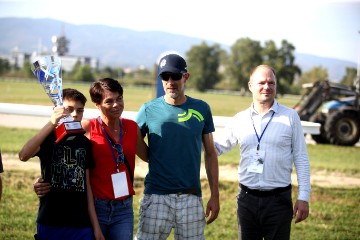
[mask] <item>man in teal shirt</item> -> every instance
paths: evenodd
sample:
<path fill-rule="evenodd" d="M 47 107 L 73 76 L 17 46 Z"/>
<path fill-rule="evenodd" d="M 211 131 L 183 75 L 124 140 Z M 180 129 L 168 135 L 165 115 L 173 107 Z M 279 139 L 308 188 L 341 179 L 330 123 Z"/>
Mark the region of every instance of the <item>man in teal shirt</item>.
<path fill-rule="evenodd" d="M 215 130 L 209 105 L 201 100 L 192 98 L 184 94 L 185 84 L 189 79 L 190 75 L 187 71 L 186 61 L 178 54 L 170 54 L 165 56 L 160 60 L 159 75 L 162 80 L 165 95 L 146 103 L 140 108 L 136 120 L 144 137 L 147 135 L 149 148 L 149 171 L 145 179 L 145 185 L 144 196 L 141 203 L 139 225 L 136 239 L 166 239 L 174 227 L 178 239 L 204 239 L 205 218 L 208 217 L 207 221 L 208 225 L 217 218 L 220 209 L 218 183 L 218 160 L 214 146 L 212 134 Z M 204 147 L 204 153 L 205 165 L 211 193 L 205 214 L 202 201 L 200 177 L 201 155 L 202 147 Z"/>

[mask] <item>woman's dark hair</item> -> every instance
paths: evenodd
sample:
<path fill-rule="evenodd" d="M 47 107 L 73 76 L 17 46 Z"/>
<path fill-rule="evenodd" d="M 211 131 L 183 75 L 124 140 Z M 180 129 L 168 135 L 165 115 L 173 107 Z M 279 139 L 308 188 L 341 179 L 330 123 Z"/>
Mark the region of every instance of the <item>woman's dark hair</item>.
<path fill-rule="evenodd" d="M 121 85 L 117 80 L 110 78 L 104 78 L 92 83 L 92 84 L 89 90 L 90 95 L 93 103 L 100 104 L 104 97 L 104 90 L 107 90 L 113 92 L 118 92 L 122 97 L 123 93 L 123 89 Z"/>

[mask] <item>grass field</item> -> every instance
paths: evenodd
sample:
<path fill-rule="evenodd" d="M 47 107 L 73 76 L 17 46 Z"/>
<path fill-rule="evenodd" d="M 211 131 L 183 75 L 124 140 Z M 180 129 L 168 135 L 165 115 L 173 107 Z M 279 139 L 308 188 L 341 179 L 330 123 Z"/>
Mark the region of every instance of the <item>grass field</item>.
<path fill-rule="evenodd" d="M 325 187 L 314 186 L 310 202 L 310 217 L 304 222 L 292 226 L 291 239 L 360 239 L 360 212 L 359 208 L 360 200 L 360 188 L 335 188 L 331 186 Z M 4 183 L 4 190 L 2 202 L 0 202 L 0 239 L 12 239 L 16 240 L 31 239 L 35 231 L 35 222 L 37 211 L 38 199 L 32 191 L 32 184 L 35 178 L 39 176 L 38 171 L 28 170 L 6 170 L 2 175 Z M 324 171 L 329 174 L 338 173 L 348 176 L 360 178 L 360 166 L 359 162 L 360 148 L 352 147 L 341 147 L 330 145 L 308 145 L 308 149 L 311 165 L 312 174 L 318 171 Z M 227 240 L 237 239 L 236 205 L 237 183 L 228 181 L 220 181 L 221 207 L 221 213 L 216 221 L 205 228 L 206 239 L 222 239 Z M 18 82 L 0 81 L 0 102 L 51 105 L 50 101 L 37 82 Z M 252 98 L 233 95 L 210 94 L 188 91 L 188 95 L 206 100 L 211 106 L 214 115 L 230 116 L 249 106 Z M 16 154 L 22 146 L 37 130 L 8 128 L 0 127 L 0 146 L 3 153 L 11 152 Z M 150 89 L 146 89 L 127 87 L 124 93 L 126 110 L 137 111 L 143 102 L 151 100 L 153 96 Z M 137 194 L 134 198 L 135 224 L 137 224 L 139 204 L 143 189 L 143 178 L 136 178 L 135 185 Z M 219 158 L 220 165 L 228 164 L 235 167 L 239 160 L 239 150 L 235 149 Z M 291 107 L 296 102 L 297 98 L 279 98 L 279 102 Z M 204 203 L 207 203 L 209 191 L 207 182 L 202 180 Z M 76 84 L 68 85 L 63 87 L 74 87 L 87 94 L 88 85 Z M 296 198 L 297 189 L 295 185 L 294 192 L 294 198 Z M 87 107 L 92 107 L 90 100 Z"/>
<path fill-rule="evenodd" d="M 7 103 L 18 103 L 25 104 L 44 105 L 51 106 L 51 102 L 45 92 L 37 81 L 29 81 L 25 82 L 21 81 L 17 82 L 11 81 L 0 80 L 0 102 Z M 243 97 L 238 95 L 207 93 L 201 93 L 193 90 L 189 90 L 185 93 L 192 97 L 201 99 L 207 102 L 211 107 L 213 115 L 218 116 L 232 116 L 238 112 L 250 106 L 251 101 L 251 97 Z M 125 111 L 137 111 L 143 103 L 152 100 L 155 95 L 154 91 L 150 88 L 143 88 L 128 86 L 130 87 L 124 87 L 124 91 Z M 66 84 L 66 81 L 63 86 L 65 88 L 69 87 L 78 89 L 80 91 L 87 97 L 88 101 L 86 107 L 89 108 L 95 108 L 88 93 L 90 84 L 82 84 L 76 83 Z M 297 97 L 279 97 L 278 101 L 287 106 L 293 107 L 299 98 Z"/>
<path fill-rule="evenodd" d="M 326 239 L 329 240 L 350 240 L 359 239 L 360 229 L 360 214 L 359 209 L 360 189 L 324 188 L 313 186 L 313 191 L 310 202 L 310 215 L 308 219 L 301 223 L 292 225 L 291 240 L 298 240 L 311 239 L 320 240 Z M 6 171 L 3 176 L 5 188 L 2 202 L 0 204 L 0 239 L 13 240 L 18 240 L 31 239 L 36 230 L 35 223 L 38 201 L 37 197 L 32 191 L 32 183 L 39 172 L 29 171 L 14 170 L 10 171 Z M 236 204 L 237 182 L 220 181 L 220 195 L 221 211 L 217 221 L 205 227 L 205 233 L 206 239 L 215 240 L 221 239 L 228 240 L 232 240 L 237 239 Z M 137 193 L 134 198 L 135 230 L 136 232 L 139 207 L 139 202 L 143 188 L 143 179 L 138 177 L 135 181 L 135 189 Z M 207 203 L 209 190 L 207 182 L 202 179 L 204 205 Z M 294 187 L 294 193 L 298 189 Z"/>

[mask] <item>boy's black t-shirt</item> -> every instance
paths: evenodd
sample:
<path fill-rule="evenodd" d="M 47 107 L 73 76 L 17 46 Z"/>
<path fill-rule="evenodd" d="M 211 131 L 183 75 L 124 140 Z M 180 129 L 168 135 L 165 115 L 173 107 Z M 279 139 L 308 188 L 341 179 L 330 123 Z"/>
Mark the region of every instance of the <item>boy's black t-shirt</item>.
<path fill-rule="evenodd" d="M 88 212 L 88 208 L 86 184 L 86 169 L 94 167 L 94 162 L 92 157 L 91 144 L 89 140 L 84 135 L 80 135 L 69 141 L 65 141 L 55 144 L 55 134 L 53 132 L 44 140 L 40 147 L 40 151 L 35 155 L 40 157 L 42 178 L 47 182 L 51 183 L 51 188 L 50 192 L 40 199 L 40 203 L 37 220 L 38 223 L 50 226 L 87 227 L 91 227 L 91 224 Z"/>

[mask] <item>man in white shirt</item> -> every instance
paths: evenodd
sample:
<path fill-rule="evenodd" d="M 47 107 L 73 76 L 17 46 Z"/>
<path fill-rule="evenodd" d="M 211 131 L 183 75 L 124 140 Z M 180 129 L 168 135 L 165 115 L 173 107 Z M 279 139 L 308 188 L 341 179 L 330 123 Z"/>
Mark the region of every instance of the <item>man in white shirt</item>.
<path fill-rule="evenodd" d="M 240 191 L 237 202 L 237 210 L 239 239 L 290 239 L 291 220 L 295 217 L 295 223 L 301 222 L 307 218 L 309 213 L 309 201 L 311 189 L 310 182 L 310 166 L 303 132 L 300 119 L 296 111 L 280 104 L 275 100 L 277 79 L 275 72 L 269 65 L 259 65 L 251 73 L 248 85 L 253 97 L 253 102 L 250 108 L 236 114 L 227 125 L 222 135 L 214 141 L 218 155 L 224 154 L 239 144 L 241 157 L 238 170 L 240 186 Z M 296 203 L 293 207 L 291 195 L 291 175 L 293 163 L 296 169 L 299 189 Z"/>

